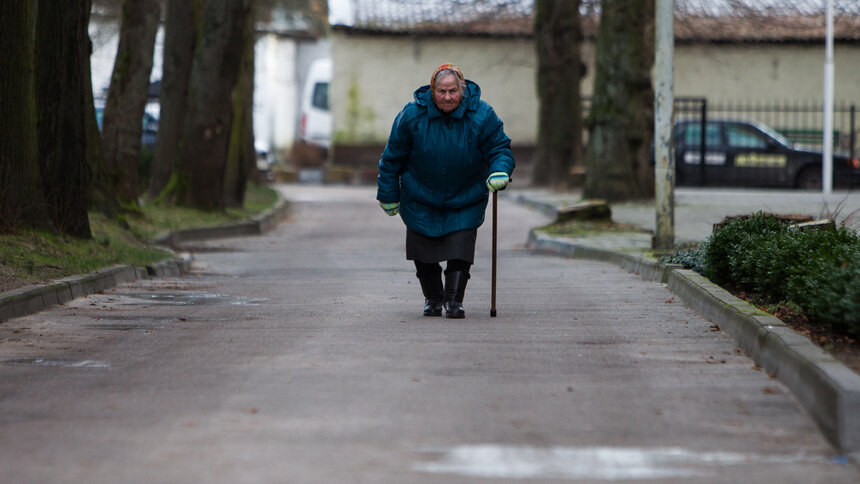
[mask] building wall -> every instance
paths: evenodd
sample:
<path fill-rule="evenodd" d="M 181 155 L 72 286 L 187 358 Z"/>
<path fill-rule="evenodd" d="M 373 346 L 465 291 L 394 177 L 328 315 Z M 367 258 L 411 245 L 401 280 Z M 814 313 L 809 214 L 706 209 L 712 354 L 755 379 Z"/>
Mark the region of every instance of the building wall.
<path fill-rule="evenodd" d="M 823 102 L 823 70 L 825 50 L 822 45 L 788 44 L 733 45 L 678 45 L 675 50 L 675 96 L 705 96 L 714 101 L 728 100 L 741 101 L 782 101 L 789 100 Z M 835 79 L 835 101 L 860 104 L 860 46 L 848 44 L 837 44 L 834 49 Z"/>
<path fill-rule="evenodd" d="M 297 96 L 297 85 L 295 63 L 298 43 L 292 38 L 279 36 L 272 32 L 258 36 L 255 45 L 255 67 L 254 122 L 255 142 L 259 150 L 275 153 L 289 148 L 292 144 L 296 130 Z"/>
<path fill-rule="evenodd" d="M 333 67 L 333 77 L 330 95 L 336 143 L 385 143 L 395 116 L 413 97 L 413 92 L 419 87 L 427 84 L 434 69 L 442 63 L 451 62 L 459 66 L 467 78 L 476 82 L 482 88 L 482 98 L 494 107 L 504 122 L 506 131 L 515 143 L 533 143 L 536 128 L 535 111 L 537 102 L 534 84 L 534 56 L 530 41 L 526 39 L 438 38 L 415 39 L 402 37 L 368 36 L 349 36 L 336 32 L 331 35 Z"/>
<path fill-rule="evenodd" d="M 331 36 L 333 71 L 331 99 L 336 144 L 384 144 L 394 118 L 401 108 L 412 99 L 412 93 L 417 87 L 429 83 L 429 76 L 438 64 L 451 61 L 461 67 L 466 77 L 481 85 L 482 95 L 498 112 L 514 145 L 529 146 L 536 142 L 537 98 L 535 84 L 536 59 L 531 39 L 459 38 L 413 38 L 402 36 L 348 35 L 341 31 L 334 31 Z M 705 97 L 713 101 L 822 101 L 824 46 L 784 44 L 730 45 L 724 44 L 689 45 L 680 44 L 675 47 L 675 95 Z M 842 44 L 835 47 L 835 100 L 860 105 L 860 46 Z M 594 48 L 592 42 L 582 45 L 583 60 L 589 67 L 581 85 L 582 95 L 591 95 L 593 82 Z"/>

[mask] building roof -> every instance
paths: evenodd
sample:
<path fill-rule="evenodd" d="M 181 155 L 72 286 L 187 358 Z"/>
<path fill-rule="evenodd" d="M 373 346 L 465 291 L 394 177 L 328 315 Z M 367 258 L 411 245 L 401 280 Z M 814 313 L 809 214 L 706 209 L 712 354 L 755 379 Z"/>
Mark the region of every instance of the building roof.
<path fill-rule="evenodd" d="M 507 37 L 531 37 L 533 0 L 340 0 L 342 5 L 349 8 L 330 20 L 332 29 L 355 33 L 389 35 L 449 35 Z M 822 42 L 825 36 L 825 18 L 821 11 L 809 6 L 808 0 L 746 0 L 747 6 L 740 8 L 737 1 L 717 0 L 676 0 L 675 36 L 678 42 L 725 42 L 729 43 L 772 42 Z M 860 42 L 860 9 L 837 11 L 834 20 L 834 37 L 837 41 Z M 587 39 L 596 37 L 599 21 L 597 0 L 583 0 L 583 34 Z"/>
<path fill-rule="evenodd" d="M 532 1 L 488 0 L 350 0 L 352 20 L 333 24 L 332 27 L 371 33 L 390 34 L 448 34 L 504 36 L 526 36 L 531 34 L 531 19 Z"/>

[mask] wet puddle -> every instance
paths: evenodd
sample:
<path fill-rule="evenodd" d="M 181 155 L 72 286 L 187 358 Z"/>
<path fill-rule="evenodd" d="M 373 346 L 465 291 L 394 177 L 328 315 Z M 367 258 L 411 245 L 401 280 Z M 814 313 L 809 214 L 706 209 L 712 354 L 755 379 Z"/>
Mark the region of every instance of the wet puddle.
<path fill-rule="evenodd" d="M 125 303 L 130 305 L 139 304 L 173 306 L 227 305 L 234 306 L 255 306 L 268 300 L 261 298 L 249 298 L 245 297 L 202 293 L 170 293 L 162 292 L 145 294 L 135 293 L 117 293 L 116 295 L 141 302 L 131 302 Z"/>
<path fill-rule="evenodd" d="M 697 452 L 681 448 L 660 448 L 564 447 L 542 448 L 490 445 L 467 445 L 437 451 L 429 450 L 423 452 L 428 461 L 413 465 L 412 470 L 437 474 L 448 474 L 484 478 L 521 479 L 567 479 L 622 480 L 685 478 L 700 476 L 715 475 L 722 467 L 758 464 L 816 463 L 823 464 L 832 462 L 822 457 L 800 455 L 766 455 L 724 452 Z"/>
<path fill-rule="evenodd" d="M 31 358 L 22 358 L 18 359 L 0 360 L 0 363 L 10 366 L 25 366 L 48 367 L 90 368 L 109 368 L 109 363 L 96 360 L 77 360 L 53 359 Z"/>
<path fill-rule="evenodd" d="M 162 327 L 150 324 L 88 324 L 84 326 L 88 329 L 100 330 L 119 331 L 152 332 Z"/>

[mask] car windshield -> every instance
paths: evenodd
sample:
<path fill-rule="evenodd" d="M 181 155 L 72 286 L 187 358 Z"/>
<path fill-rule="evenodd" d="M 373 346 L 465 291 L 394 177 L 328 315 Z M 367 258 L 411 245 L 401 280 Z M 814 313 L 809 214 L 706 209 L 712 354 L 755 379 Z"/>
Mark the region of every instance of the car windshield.
<path fill-rule="evenodd" d="M 755 126 L 763 132 L 770 136 L 780 143 L 788 147 L 793 147 L 793 143 L 787 138 L 772 128 L 768 126 L 761 123 L 755 123 Z"/>

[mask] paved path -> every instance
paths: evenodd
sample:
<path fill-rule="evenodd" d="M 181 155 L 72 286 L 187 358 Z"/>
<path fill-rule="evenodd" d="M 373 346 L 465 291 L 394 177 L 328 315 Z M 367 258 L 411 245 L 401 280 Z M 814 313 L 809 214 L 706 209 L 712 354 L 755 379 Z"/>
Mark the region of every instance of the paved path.
<path fill-rule="evenodd" d="M 753 482 L 842 483 L 860 480 L 856 468 L 842 463 L 786 388 L 757 369 L 728 337 L 680 303 L 663 285 L 644 281 L 612 265 L 533 254 L 521 248 L 531 227 L 547 222 L 527 209 L 502 200 L 498 318 L 489 318 L 489 226 L 480 231 L 477 263 L 467 291 L 465 321 L 420 317 L 422 298 L 410 264 L 403 260 L 403 224 L 381 214 L 371 189 L 283 186 L 282 191 L 295 202 L 291 219 L 265 236 L 199 244 L 193 275 L 179 279 L 144 281 L 0 325 L 0 465 L 4 482 L 172 483 L 391 482 L 551 482 Z"/>
<path fill-rule="evenodd" d="M 753 213 L 760 211 L 783 214 L 801 214 L 819 218 L 830 218 L 860 229 L 860 192 L 836 191 L 826 197 L 819 192 L 794 190 L 764 190 L 717 188 L 677 188 L 675 192 L 675 222 L 676 240 L 680 242 L 705 240 L 712 232 L 713 224 L 718 223 L 726 216 Z M 614 222 L 633 224 L 653 232 L 655 225 L 655 212 L 654 203 L 628 202 L 611 205 Z M 559 193 L 532 189 L 514 190 L 504 194 L 509 197 L 525 197 L 531 200 L 560 205 L 573 204 L 581 200 L 581 193 L 577 191 Z M 606 238 L 606 245 L 621 248 L 650 248 L 650 237 L 627 235 L 626 239 L 611 243 L 612 237 Z"/>

